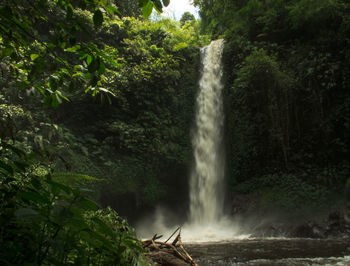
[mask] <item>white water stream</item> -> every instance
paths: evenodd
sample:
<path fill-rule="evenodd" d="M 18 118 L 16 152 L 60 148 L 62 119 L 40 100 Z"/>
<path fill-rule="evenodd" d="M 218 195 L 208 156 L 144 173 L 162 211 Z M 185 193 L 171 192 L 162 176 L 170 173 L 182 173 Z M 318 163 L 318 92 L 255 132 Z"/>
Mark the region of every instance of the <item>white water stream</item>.
<path fill-rule="evenodd" d="M 183 227 L 183 239 L 186 241 L 194 242 L 228 240 L 240 237 L 237 228 L 230 219 L 225 217 L 223 209 L 224 201 L 224 182 L 225 152 L 223 146 L 223 132 L 224 120 L 222 92 L 223 87 L 222 80 L 223 71 L 221 62 L 224 44 L 224 40 L 220 39 L 211 42 L 211 44 L 201 49 L 202 74 L 199 84 L 199 90 L 196 102 L 196 113 L 194 134 L 192 138 L 192 142 L 194 154 L 194 163 L 190 180 L 190 196 L 189 221 Z"/>
<path fill-rule="evenodd" d="M 194 155 L 194 164 L 190 181 L 190 218 L 189 223 L 195 225 L 208 225 L 216 223 L 223 213 L 223 190 L 224 168 L 224 154 L 222 145 L 223 117 L 222 90 L 223 86 L 221 82 L 222 74 L 221 59 L 224 41 L 221 39 L 212 42 L 209 46 L 202 48 L 201 52 L 203 68 L 202 76 L 199 83 L 199 92 L 197 97 L 196 108 L 195 133 L 192 140 Z"/>

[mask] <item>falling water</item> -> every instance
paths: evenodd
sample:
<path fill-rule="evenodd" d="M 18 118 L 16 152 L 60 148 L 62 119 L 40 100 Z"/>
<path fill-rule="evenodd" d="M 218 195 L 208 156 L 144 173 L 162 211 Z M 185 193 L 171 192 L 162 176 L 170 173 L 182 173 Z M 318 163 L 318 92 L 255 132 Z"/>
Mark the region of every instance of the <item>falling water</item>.
<path fill-rule="evenodd" d="M 201 49 L 202 75 L 199 84 L 199 90 L 196 101 L 196 113 L 193 138 L 192 142 L 194 153 L 194 163 L 190 180 L 190 204 L 189 209 L 190 213 L 188 221 L 182 225 L 182 239 L 186 242 L 201 242 L 227 240 L 242 238 L 249 236 L 241 233 L 239 224 L 232 220 L 229 216 L 225 215 L 223 210 L 224 172 L 225 164 L 224 151 L 222 143 L 223 136 L 223 123 L 224 119 L 222 97 L 222 90 L 223 86 L 221 82 L 222 74 L 221 60 L 224 44 L 224 40 L 215 40 L 208 46 Z M 163 211 L 158 211 L 155 216 L 148 222 L 142 223 L 138 230 L 146 232 L 161 233 L 167 235 L 166 230 L 170 234 L 176 229 L 178 225 L 169 227 L 164 222 L 168 216 Z"/>
<path fill-rule="evenodd" d="M 221 82 L 222 74 L 221 59 L 223 48 L 224 40 L 220 39 L 201 49 L 203 69 L 202 75 L 199 84 L 199 92 L 197 97 L 196 108 L 195 132 L 192 141 L 194 152 L 194 164 L 191 176 L 190 185 L 190 224 L 197 225 L 205 225 L 214 224 L 219 220 L 223 213 L 223 191 L 222 186 L 224 175 L 224 155 L 222 145 L 223 114 L 222 93 L 223 86 Z"/>

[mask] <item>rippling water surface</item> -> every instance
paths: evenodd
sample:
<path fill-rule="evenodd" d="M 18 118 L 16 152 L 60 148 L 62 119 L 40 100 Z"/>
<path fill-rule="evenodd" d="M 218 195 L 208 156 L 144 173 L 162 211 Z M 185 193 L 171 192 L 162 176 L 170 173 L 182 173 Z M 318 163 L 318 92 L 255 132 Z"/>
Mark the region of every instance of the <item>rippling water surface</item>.
<path fill-rule="evenodd" d="M 243 239 L 224 242 L 190 243 L 185 244 L 186 248 L 199 265 L 267 265 L 345 265 L 350 265 L 350 239 L 260 239 Z"/>

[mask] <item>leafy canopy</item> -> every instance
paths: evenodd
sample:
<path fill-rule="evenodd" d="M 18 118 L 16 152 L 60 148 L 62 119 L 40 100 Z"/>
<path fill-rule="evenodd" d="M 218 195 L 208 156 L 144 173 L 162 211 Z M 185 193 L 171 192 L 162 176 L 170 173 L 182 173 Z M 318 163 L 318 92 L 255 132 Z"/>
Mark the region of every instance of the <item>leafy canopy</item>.
<path fill-rule="evenodd" d="M 65 1 L 57 0 L 35 0 L 31 1 L 23 0 L 14 1 L 10 0 L 2 0 L 0 8 L 0 46 L 1 50 L 0 59 L 9 66 L 7 67 L 16 83 L 18 88 L 29 91 L 35 94 L 39 92 L 44 98 L 45 105 L 57 107 L 64 99 L 68 101 L 67 92 L 88 92 L 95 96 L 98 92 L 112 93 L 106 88 L 107 81 L 105 73 L 119 66 L 116 56 L 118 50 L 111 50 L 106 46 L 101 46 L 94 40 L 82 37 L 90 30 L 95 31 L 104 24 L 106 17 L 112 17 L 121 13 L 115 5 L 106 0 L 69 0 Z M 161 13 L 163 6 L 169 5 L 169 1 L 152 0 L 138 0 L 139 4 L 145 17 L 149 16 L 153 8 Z M 93 16 L 82 19 L 80 14 L 85 11 L 91 11 Z"/>

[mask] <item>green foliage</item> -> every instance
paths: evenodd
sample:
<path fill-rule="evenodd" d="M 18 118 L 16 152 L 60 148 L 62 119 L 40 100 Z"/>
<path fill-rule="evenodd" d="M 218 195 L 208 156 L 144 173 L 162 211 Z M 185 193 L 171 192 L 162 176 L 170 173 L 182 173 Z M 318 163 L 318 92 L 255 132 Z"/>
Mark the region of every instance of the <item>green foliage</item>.
<path fill-rule="evenodd" d="M 142 12 L 144 17 L 148 18 L 151 15 L 153 8 L 158 12 L 161 13 L 163 8 L 164 7 L 168 6 L 170 2 L 169 0 L 138 0 L 139 5 L 142 7 Z"/>
<path fill-rule="evenodd" d="M 309 29 L 308 32 L 319 31 L 320 29 L 316 29 L 321 25 L 327 28 L 338 23 L 340 9 L 343 8 L 339 1 L 329 0 L 322 0 L 318 1 L 310 0 L 302 0 L 292 4 L 288 7 L 290 18 L 292 28 L 300 29 L 306 27 Z M 326 30 L 324 28 L 321 30 Z"/>
<path fill-rule="evenodd" d="M 327 31 L 332 31 L 337 30 L 342 22 L 342 17 L 347 17 L 347 5 L 345 1 L 323 0 L 277 0 L 261 1 L 257 0 L 235 1 L 227 1 L 221 0 L 217 1 L 205 0 L 194 1 L 195 5 L 200 6 L 200 13 L 202 21 L 203 29 L 217 36 L 224 33 L 229 38 L 234 35 L 241 35 L 258 41 L 263 40 L 282 42 L 295 39 L 295 38 L 310 39 L 315 37 L 319 34 L 327 36 Z"/>
<path fill-rule="evenodd" d="M 249 163 L 255 165 L 253 169 L 260 168 L 259 164 L 269 159 L 269 165 L 280 167 L 282 162 L 288 168 L 290 146 L 289 133 L 290 123 L 288 104 L 289 94 L 288 90 L 291 86 L 290 78 L 286 74 L 282 72 L 274 56 L 268 56 L 265 50 L 262 49 L 254 51 L 244 59 L 243 65 L 239 70 L 231 90 L 231 97 L 230 108 L 233 112 L 231 116 L 227 118 L 228 128 L 232 142 L 230 153 L 234 166 L 231 167 L 237 171 L 242 171 L 247 175 L 251 174 L 252 166 L 245 166 Z M 279 160 L 283 157 L 284 161 Z"/>
<path fill-rule="evenodd" d="M 135 198 L 136 205 L 128 205 L 134 209 L 152 205 L 156 202 L 177 195 L 178 191 L 169 185 L 168 177 L 185 172 L 190 156 L 190 143 L 187 131 L 192 117 L 192 104 L 196 86 L 198 63 L 198 47 L 207 42 L 208 38 L 197 33 L 198 23 L 185 24 L 182 28 L 178 22 L 165 20 L 154 23 L 114 15 L 119 9 L 108 1 L 2 1 L 0 13 L 1 48 L 0 143 L 0 220 L 0 245 L 9 247 L 0 254 L 1 264 L 57 264 L 116 265 L 143 264 L 142 248 L 132 229 L 112 209 L 100 210 L 94 199 L 101 199 L 105 192 L 111 192 L 113 203 L 118 196 L 128 194 Z M 148 14 L 150 3 L 158 12 L 170 1 L 138 1 Z M 57 107 L 55 111 L 44 109 L 38 103 L 38 94 L 42 94 L 45 105 Z M 100 98 L 92 99 L 82 96 L 80 92 L 88 92 Z M 177 178 L 187 183 L 185 174 Z M 100 104 L 108 100 L 109 106 Z M 69 98 L 70 103 L 64 103 Z"/>
<path fill-rule="evenodd" d="M 53 155 L 48 144 L 35 148 L 37 134 L 49 124 L 40 123 L 42 127 L 31 134 L 25 132 L 35 125 L 30 115 L 19 107 L 1 104 L 1 123 L 7 130 L 2 132 L 0 140 L 0 224 L 0 245 L 8 247 L 0 252 L 0 258 L 1 264 L 18 264 L 31 263 L 36 265 L 49 264 L 70 264 L 74 263 L 99 265 L 112 264 L 142 264 L 142 248 L 133 231 L 112 209 L 98 210 L 98 205 L 90 199 L 95 192 L 87 189 L 87 185 L 91 185 L 96 179 L 85 175 L 70 173 L 52 173 Z M 49 136 L 41 135 L 41 145 L 45 142 Z M 17 126 L 21 126 L 21 130 L 17 130 Z M 29 137 L 33 137 L 32 142 Z"/>
<path fill-rule="evenodd" d="M 75 13 L 78 8 L 94 11 L 93 22 L 95 27 L 101 26 L 103 21 L 103 15 L 99 8 L 105 8 L 110 11 L 105 2 L 80 1 L 73 7 L 71 1 L 4 1 L 0 14 L 1 34 L 1 51 L 8 51 L 0 57 L 9 65 L 10 73 L 19 88 L 29 90 L 33 89 L 42 94 L 46 105 L 57 107 L 63 100 L 67 100 L 66 91 L 79 89 L 84 86 L 89 91 L 102 86 L 101 77 L 105 71 L 101 71 L 101 64 L 116 64 L 113 57 L 102 51 L 91 41 L 79 40 L 78 35 L 84 28 Z M 71 58 L 75 58 L 77 63 L 73 63 Z"/>
<path fill-rule="evenodd" d="M 137 17 L 141 15 L 142 14 L 142 10 L 140 8 L 138 4 L 138 0 L 114 0 L 114 2 L 120 11 L 121 15 L 124 16 Z"/>
<path fill-rule="evenodd" d="M 81 22 L 91 34 L 87 36 L 84 32 L 77 33 L 77 37 L 82 40 L 93 39 L 98 48 L 105 47 L 99 57 L 86 56 L 85 70 L 77 67 L 77 76 L 86 73 L 103 72 L 104 86 L 97 89 L 90 88 L 90 93 L 98 95 L 93 100 L 73 90 L 67 92 L 71 102 L 62 104 L 54 111 L 42 108 L 36 98 L 32 99 L 33 92 L 18 92 L 15 81 L 0 80 L 4 87 L 2 101 L 5 109 L 1 114 L 3 118 L 3 128 L 21 129 L 14 134 L 20 146 L 24 145 L 27 152 L 38 151 L 47 154 L 47 161 L 54 170 L 53 179 L 67 171 L 59 181 L 68 186 L 74 185 L 70 172 L 81 173 L 98 178 L 104 182 L 93 182 L 84 178 L 78 181 L 80 185 L 94 190 L 93 196 L 105 205 L 111 205 L 121 211 L 124 216 L 123 205 L 142 208 L 160 200 L 171 200 L 177 193 L 169 176 L 175 175 L 175 170 L 181 173 L 179 184 L 187 185 L 186 173 L 191 156 L 191 148 L 188 130 L 192 121 L 194 97 L 198 78 L 199 58 L 198 48 L 209 41 L 207 36 L 201 36 L 196 31 L 198 23 L 188 23 L 182 27 L 178 22 L 167 19 L 155 22 L 138 20 L 134 18 L 125 17 L 121 18 L 104 15 L 102 24 L 98 29 L 93 22 L 94 13 L 87 10 L 74 9 L 73 14 L 77 21 Z M 82 48 L 80 44 L 65 48 L 74 64 L 79 64 L 73 55 Z M 103 53 L 107 53 L 117 60 L 118 65 L 107 65 Z M 23 117 L 11 113 L 10 108 L 23 110 Z M 126 196 L 136 200 L 125 203 L 120 198 Z M 40 167 L 40 175 L 45 176 L 46 167 Z M 117 197 L 121 207 L 114 205 Z M 6 77 L 9 70 L 4 69 Z M 9 120 L 7 112 L 12 114 Z M 10 128 L 10 123 L 16 123 Z"/>
<path fill-rule="evenodd" d="M 134 265 L 142 264 L 142 245 L 137 239 L 133 230 L 112 209 L 98 210 L 98 206 L 91 198 L 91 190 L 86 189 L 84 183 L 97 180 L 89 176 L 70 173 L 52 173 L 50 166 L 51 159 L 37 152 L 28 153 L 22 150 L 14 140 L 7 137 L 1 137 L 0 159 L 0 221 L 1 225 L 0 232 L 0 244 L 8 248 L 0 250 L 0 258 L 1 264 L 26 264 L 31 263 L 36 265 L 61 264 L 74 264 L 78 263 L 83 265 L 130 264 Z"/>
<path fill-rule="evenodd" d="M 95 40 L 82 38 L 84 31 L 94 31 L 103 25 L 107 15 L 112 16 L 120 11 L 113 5 L 109 5 L 107 1 L 91 1 L 87 0 L 77 1 L 53 1 L 43 0 L 28 1 L 22 0 L 17 2 L 4 0 L 1 5 L 0 14 L 0 30 L 1 34 L 0 43 L 1 52 L 0 57 L 2 61 L 8 65 L 9 73 L 18 88 L 39 93 L 43 96 L 45 105 L 56 107 L 64 100 L 68 100 L 68 92 L 79 91 L 91 92 L 94 96 L 100 91 L 110 93 L 106 88 L 107 80 L 105 76 L 105 72 L 118 66 L 115 48 L 110 54 L 110 49 L 104 45 L 99 47 Z M 146 11 L 144 13 L 147 17 L 154 7 L 160 13 L 163 5 L 167 5 L 168 1 L 163 2 L 158 1 L 139 1 L 140 6 Z M 93 15 L 87 16 L 82 20 L 79 15 L 82 11 L 90 11 Z"/>
<path fill-rule="evenodd" d="M 181 26 L 178 22 L 167 19 L 155 22 L 139 20 L 125 17 L 111 21 L 105 20 L 109 28 L 98 34 L 96 38 L 111 40 L 111 49 L 118 44 L 118 62 L 123 66 L 105 74 L 110 84 L 106 88 L 114 94 L 107 105 L 103 105 L 103 97 L 94 101 L 78 96 L 71 99 L 75 104 L 66 105 L 57 109 L 58 120 L 63 117 L 64 139 L 69 143 L 59 153 L 75 172 L 84 173 L 106 180 L 107 184 L 100 183 L 97 187 L 102 191 L 97 195 L 103 204 L 111 205 L 125 215 L 124 209 L 129 209 L 148 207 L 160 200 L 167 201 L 176 196 L 176 191 L 169 176 L 173 175 L 172 169 L 181 169 L 180 183 L 186 186 L 187 182 L 185 173 L 191 158 L 191 145 L 188 130 L 191 124 L 193 115 L 193 103 L 198 79 L 199 59 L 198 47 L 207 42 L 207 38 L 196 33 L 196 24 Z M 60 172 L 65 171 L 66 164 L 60 160 L 56 164 L 56 170 Z"/>
<path fill-rule="evenodd" d="M 181 17 L 180 20 L 181 26 L 184 26 L 186 22 L 190 22 L 195 21 L 195 19 L 194 15 L 189 12 L 184 12 Z"/>
<path fill-rule="evenodd" d="M 305 170 L 312 165 L 318 164 L 319 169 L 322 173 L 324 164 L 330 173 L 337 168 L 338 174 L 328 174 L 328 181 L 322 180 L 317 180 L 316 176 L 309 177 L 317 182 L 341 184 L 345 177 L 342 168 L 346 172 L 349 168 L 343 161 L 348 150 L 345 138 L 335 132 L 339 117 L 348 116 L 344 108 L 347 104 L 348 94 L 337 78 L 336 70 L 343 64 L 342 76 L 346 77 L 346 68 L 338 57 L 320 51 L 314 47 L 282 48 L 275 44 L 261 43 L 265 50 L 255 50 L 252 45 L 253 53 L 245 48 L 246 58 L 236 56 L 235 60 L 243 60 L 233 68 L 234 80 L 231 90 L 227 92 L 230 98 L 226 103 L 232 115 L 227 118 L 229 136 L 231 137 L 230 155 L 234 175 L 237 179 L 254 175 L 255 170 L 263 168 L 269 172 L 275 169 L 286 171 Z M 286 59 L 282 53 L 287 49 L 295 55 Z M 334 94 L 335 89 L 341 94 Z M 344 111 L 341 115 L 338 108 Z M 339 97 L 344 97 L 342 101 Z"/>
<path fill-rule="evenodd" d="M 311 210 L 320 210 L 329 207 L 337 200 L 336 197 L 335 190 L 329 190 L 326 186 L 311 184 L 291 174 L 272 174 L 268 175 L 264 175 L 242 183 L 233 188 L 235 192 L 244 193 L 255 193 L 261 197 L 261 202 L 262 206 L 276 208 L 286 211 L 296 213 L 302 213 Z"/>
<path fill-rule="evenodd" d="M 111 264 L 134 264 L 141 263 L 140 255 L 143 250 L 132 229 L 111 209 L 99 210 L 97 205 L 85 196 L 83 190 L 74 189 L 46 178 L 32 178 L 29 185 L 17 190 L 14 198 L 3 200 L 1 216 L 2 224 L 0 241 L 2 246 L 7 246 L 6 252 L 1 252 L 1 261 L 6 264 L 11 263 L 17 264 L 32 263 L 40 265 L 45 264 L 71 264 L 75 263 L 100 265 Z M 16 208 L 10 207 L 16 201 Z"/>
<path fill-rule="evenodd" d="M 313 195 L 304 191 L 311 191 L 310 185 L 317 190 L 334 189 L 344 195 L 344 185 L 349 175 L 350 166 L 348 161 L 350 148 L 349 137 L 349 92 L 348 87 L 350 74 L 348 60 L 349 48 L 349 3 L 345 1 L 322 0 L 318 1 L 311 0 L 227 1 L 198 0 L 193 2 L 200 8 L 202 30 L 214 38 L 222 37 L 227 39 L 223 58 L 226 76 L 224 89 L 225 97 L 227 165 L 227 175 L 233 187 L 257 181 L 256 191 L 263 184 L 259 181 L 277 173 L 282 179 L 286 176 L 295 176 L 289 181 L 297 186 L 299 192 L 290 194 L 277 183 L 261 193 L 268 198 L 291 207 L 294 201 L 300 203 L 304 194 Z M 320 193 L 319 197 L 305 196 L 305 204 L 317 204 L 325 201 L 330 195 Z"/>

